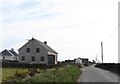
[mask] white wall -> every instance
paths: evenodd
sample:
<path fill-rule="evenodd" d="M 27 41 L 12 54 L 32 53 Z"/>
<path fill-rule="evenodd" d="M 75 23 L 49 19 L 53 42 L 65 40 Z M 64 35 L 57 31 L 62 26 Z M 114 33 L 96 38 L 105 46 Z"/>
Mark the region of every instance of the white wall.
<path fill-rule="evenodd" d="M 78 59 L 75 60 L 75 63 L 78 64 L 82 64 L 82 60 L 78 58 Z"/>
<path fill-rule="evenodd" d="M 5 60 L 13 60 L 14 58 L 14 56 L 4 56 L 5 58 Z M 3 56 L 0 56 L 0 59 L 3 59 Z"/>

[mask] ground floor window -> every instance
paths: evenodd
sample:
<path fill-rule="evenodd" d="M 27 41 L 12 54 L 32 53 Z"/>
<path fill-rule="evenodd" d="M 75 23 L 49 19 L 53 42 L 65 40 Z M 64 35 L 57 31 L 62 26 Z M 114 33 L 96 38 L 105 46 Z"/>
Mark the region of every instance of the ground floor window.
<path fill-rule="evenodd" d="M 35 61 L 35 57 L 31 57 L 31 61 Z"/>
<path fill-rule="evenodd" d="M 41 57 L 41 61 L 44 61 L 44 57 Z"/>

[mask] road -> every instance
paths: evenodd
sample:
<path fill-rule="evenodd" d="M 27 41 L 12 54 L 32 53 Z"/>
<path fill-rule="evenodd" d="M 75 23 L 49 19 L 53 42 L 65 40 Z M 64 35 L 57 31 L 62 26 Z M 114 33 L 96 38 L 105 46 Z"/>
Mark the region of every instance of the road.
<path fill-rule="evenodd" d="M 113 82 L 118 82 L 118 75 L 113 73 L 109 71 L 98 68 L 95 68 L 94 65 L 92 66 L 83 68 L 82 70 L 82 74 L 81 77 L 80 77 L 78 82 L 87 82 L 87 84 L 90 84 L 88 83 L 92 84 L 90 82 L 98 82 L 96 84 L 99 82 L 103 82 L 106 84 L 108 81 L 109 83 L 112 82 L 112 83 L 113 84 Z M 102 84 L 103 84 L 104 83 L 102 83 Z"/>

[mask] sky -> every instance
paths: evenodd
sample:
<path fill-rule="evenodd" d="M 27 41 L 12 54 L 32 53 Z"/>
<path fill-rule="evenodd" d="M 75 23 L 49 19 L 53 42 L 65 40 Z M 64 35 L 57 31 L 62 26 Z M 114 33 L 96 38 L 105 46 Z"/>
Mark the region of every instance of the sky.
<path fill-rule="evenodd" d="M 43 42 L 47 41 L 48 45 L 58 52 L 58 60 L 60 61 L 77 58 L 79 57 L 84 58 L 89 58 L 89 60 L 94 60 L 97 58 L 101 63 L 101 40 L 103 43 L 103 48 L 104 62 L 118 62 L 118 1 L 120 0 L 0 0 L 0 36 L 1 36 L 0 41 L 1 46 L 0 50 L 0 52 L 1 50 L 14 48 L 16 52 L 22 46 L 30 39 L 33 37 Z"/>

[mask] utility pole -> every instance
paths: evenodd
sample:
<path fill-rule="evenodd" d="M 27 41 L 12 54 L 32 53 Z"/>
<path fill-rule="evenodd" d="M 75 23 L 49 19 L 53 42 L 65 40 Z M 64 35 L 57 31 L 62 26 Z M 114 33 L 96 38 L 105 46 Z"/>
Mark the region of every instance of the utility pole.
<path fill-rule="evenodd" d="M 96 64 L 98 61 L 97 54 L 95 60 L 96 60 Z"/>
<path fill-rule="evenodd" d="M 103 42 L 101 42 L 101 52 L 102 64 L 103 62 Z"/>

